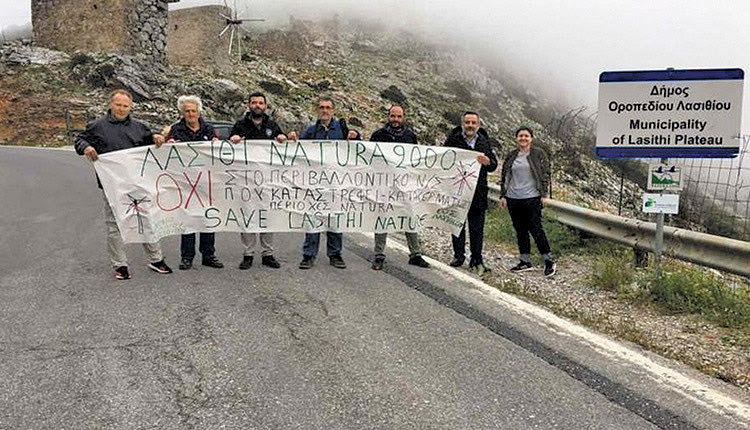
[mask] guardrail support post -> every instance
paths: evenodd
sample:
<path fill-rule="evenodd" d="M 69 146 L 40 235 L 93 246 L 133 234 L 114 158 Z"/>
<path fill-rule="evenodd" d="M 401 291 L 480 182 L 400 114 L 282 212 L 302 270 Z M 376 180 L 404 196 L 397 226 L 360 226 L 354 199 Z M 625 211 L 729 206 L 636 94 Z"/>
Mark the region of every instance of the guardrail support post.
<path fill-rule="evenodd" d="M 664 222 L 664 213 L 660 211 L 657 215 L 656 229 L 655 244 L 654 249 L 656 274 L 657 280 L 660 276 L 660 263 L 663 250 L 663 244 Z"/>
<path fill-rule="evenodd" d="M 647 266 L 648 262 L 648 253 L 645 249 L 638 247 L 633 247 L 633 254 L 634 256 L 633 261 L 634 267 L 638 267 L 642 268 Z"/>

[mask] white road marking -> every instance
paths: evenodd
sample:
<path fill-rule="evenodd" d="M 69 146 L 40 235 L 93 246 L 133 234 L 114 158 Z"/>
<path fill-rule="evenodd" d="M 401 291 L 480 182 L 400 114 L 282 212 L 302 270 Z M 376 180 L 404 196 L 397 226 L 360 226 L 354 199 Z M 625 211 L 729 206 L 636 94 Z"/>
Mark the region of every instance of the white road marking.
<path fill-rule="evenodd" d="M 735 416 L 745 421 L 741 425 L 745 428 L 750 428 L 750 405 L 737 400 L 709 387 L 697 380 L 660 364 L 643 354 L 624 345 L 557 316 L 550 312 L 510 294 L 501 291 L 468 274 L 427 256 L 423 256 L 430 264 L 455 278 L 472 285 L 481 292 L 509 310 L 530 319 L 535 322 L 544 324 L 557 333 L 575 337 L 603 355 L 628 362 L 642 369 L 657 382 L 688 399 L 720 414 Z M 408 249 L 404 244 L 388 239 L 388 246 L 408 255 Z M 373 233 L 364 233 L 366 237 L 374 238 Z"/>
<path fill-rule="evenodd" d="M 0 145 L 0 147 L 9 148 L 23 148 L 38 149 L 42 149 L 62 151 L 74 151 L 74 146 L 52 147 L 33 146 L 11 145 Z"/>

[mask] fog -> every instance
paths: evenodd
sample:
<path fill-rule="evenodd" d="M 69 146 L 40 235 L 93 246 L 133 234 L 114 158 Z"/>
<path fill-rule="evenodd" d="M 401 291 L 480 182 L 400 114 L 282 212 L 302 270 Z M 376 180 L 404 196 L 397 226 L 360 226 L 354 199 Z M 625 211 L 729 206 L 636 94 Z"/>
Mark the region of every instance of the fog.
<path fill-rule="evenodd" d="M 237 9 L 242 17 L 265 18 L 267 22 L 250 24 L 262 28 L 282 28 L 288 24 L 290 13 L 297 18 L 312 18 L 336 15 L 378 21 L 394 28 L 421 34 L 425 39 L 453 45 L 484 62 L 500 62 L 513 76 L 523 76 L 525 84 L 548 99 L 562 101 L 570 107 L 585 105 L 593 112 L 596 106 L 599 73 L 606 70 L 633 70 L 675 68 L 714 68 L 737 67 L 750 72 L 750 2 L 722 0 L 500 0 L 467 2 L 458 0 L 382 0 L 375 2 L 356 0 L 236 0 Z M 30 22 L 30 0 L 0 0 L 3 12 L 0 21 L 1 29 Z M 750 140 L 750 91 L 745 90 L 742 127 L 743 145 L 747 153 Z M 169 5 L 170 9 L 209 4 L 223 4 L 223 0 L 182 0 Z M 745 183 L 750 184 L 749 160 L 744 160 Z M 231 7 L 235 0 L 226 0 Z"/>
<path fill-rule="evenodd" d="M 631 70 L 675 68 L 713 68 L 738 67 L 750 72 L 750 2 L 691 0 L 588 0 L 502 0 L 469 2 L 456 0 L 383 0 L 376 2 L 363 2 L 358 0 L 278 1 L 237 0 L 238 10 L 246 17 L 264 17 L 277 26 L 286 24 L 290 13 L 299 18 L 339 15 L 379 20 L 390 25 L 422 33 L 426 39 L 452 43 L 482 59 L 499 59 L 514 75 L 525 76 L 549 98 L 566 100 L 571 106 L 585 105 L 595 109 L 599 73 L 606 70 Z M 742 134 L 750 134 L 750 92 L 745 90 Z M 221 1 L 183 0 L 171 7 L 178 8 L 204 4 L 221 4 Z"/>
<path fill-rule="evenodd" d="M 483 0 L 471 2 L 455 0 L 382 0 L 375 2 L 356 0 L 236 0 L 238 10 L 245 16 L 268 18 L 268 23 L 258 24 L 266 28 L 286 25 L 290 13 L 299 18 L 339 15 L 364 19 L 376 19 L 394 27 L 422 34 L 426 39 L 451 43 L 485 60 L 499 59 L 514 75 L 527 77 L 532 86 L 551 99 L 562 99 L 572 106 L 587 105 L 593 110 L 596 104 L 598 76 L 601 71 L 676 68 L 711 68 L 738 67 L 750 72 L 750 52 L 747 47 L 750 37 L 750 2 L 691 0 Z M 2 28 L 30 21 L 30 0 L 0 0 Z M 742 133 L 750 136 L 750 92 L 745 90 Z M 182 0 L 169 8 L 183 8 L 206 4 L 223 4 L 222 0 Z M 236 2 L 228 0 L 230 7 Z"/>

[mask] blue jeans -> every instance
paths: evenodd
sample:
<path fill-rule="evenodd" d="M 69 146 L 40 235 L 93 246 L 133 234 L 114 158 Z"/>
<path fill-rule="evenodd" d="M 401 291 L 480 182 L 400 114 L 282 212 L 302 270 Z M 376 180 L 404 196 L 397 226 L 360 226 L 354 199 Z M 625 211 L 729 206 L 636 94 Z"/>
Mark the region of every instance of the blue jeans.
<path fill-rule="evenodd" d="M 340 256 L 342 252 L 343 233 L 326 232 L 327 238 L 327 255 L 329 258 L 333 256 Z M 303 246 L 303 256 L 315 257 L 319 251 L 320 237 L 320 233 L 305 233 L 305 240 Z"/>
<path fill-rule="evenodd" d="M 191 233 L 189 234 L 183 234 L 181 240 L 181 258 L 192 259 L 195 257 L 195 249 L 196 233 Z M 199 250 L 203 257 L 207 257 L 215 254 L 215 233 L 200 233 L 200 241 Z"/>

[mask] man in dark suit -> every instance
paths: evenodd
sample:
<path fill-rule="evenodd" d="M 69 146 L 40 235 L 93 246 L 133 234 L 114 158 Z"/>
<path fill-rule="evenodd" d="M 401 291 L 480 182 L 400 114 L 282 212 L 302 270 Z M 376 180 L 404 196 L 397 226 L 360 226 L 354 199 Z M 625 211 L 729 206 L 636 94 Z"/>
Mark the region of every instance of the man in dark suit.
<path fill-rule="evenodd" d="M 487 131 L 480 127 L 480 118 L 478 112 L 468 111 L 461 116 L 461 126 L 455 128 L 445 142 L 443 146 L 475 151 L 481 153 L 476 157 L 481 166 L 473 199 L 467 215 L 467 221 L 469 229 L 470 247 L 471 254 L 469 268 L 480 275 L 490 270 L 484 265 L 482 256 L 485 215 L 488 204 L 488 197 L 487 174 L 497 169 L 498 165 L 497 158 L 490 144 L 490 140 Z M 452 241 L 454 257 L 450 263 L 451 267 L 460 267 L 465 262 L 465 249 L 466 235 L 464 226 L 458 236 L 452 236 Z"/>

